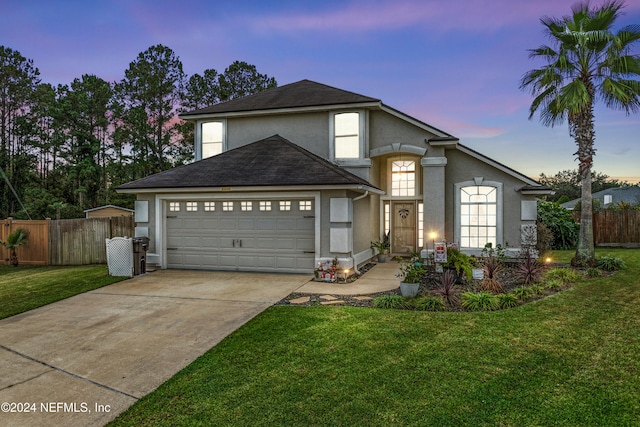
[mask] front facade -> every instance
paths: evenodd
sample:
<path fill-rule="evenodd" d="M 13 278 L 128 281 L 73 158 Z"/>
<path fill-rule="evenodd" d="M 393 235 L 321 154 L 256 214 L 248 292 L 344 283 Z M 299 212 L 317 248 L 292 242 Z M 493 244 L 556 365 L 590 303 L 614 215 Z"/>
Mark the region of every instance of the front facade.
<path fill-rule="evenodd" d="M 311 273 L 317 264 L 337 258 L 342 268 L 355 268 L 372 257 L 371 243 L 388 235 L 393 255 L 433 249 L 434 241 L 454 242 L 468 252 L 479 252 L 487 242 L 518 247 L 523 229 L 536 225 L 536 196 L 550 191 L 535 181 L 460 144 L 455 137 L 383 104 L 380 100 L 305 80 L 182 115 L 182 119 L 195 123 L 195 163 L 123 185 L 118 190 L 137 194 L 136 213 L 137 233 L 151 237 L 149 260 L 165 268 L 188 268 Z"/>

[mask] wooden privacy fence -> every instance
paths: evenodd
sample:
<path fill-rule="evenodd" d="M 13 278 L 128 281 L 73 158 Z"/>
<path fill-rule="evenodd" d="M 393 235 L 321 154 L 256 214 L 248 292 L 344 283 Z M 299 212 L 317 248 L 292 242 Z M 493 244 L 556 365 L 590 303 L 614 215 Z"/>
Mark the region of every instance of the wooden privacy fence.
<path fill-rule="evenodd" d="M 17 248 L 16 253 L 20 264 L 43 265 L 48 264 L 49 250 L 49 220 L 15 220 L 9 218 L 0 222 L 0 241 L 5 242 L 9 234 L 21 228 L 28 230 L 29 235 L 27 244 Z M 4 245 L 0 245 L 0 262 L 9 264 L 10 251 L 5 249 Z"/>
<path fill-rule="evenodd" d="M 9 232 L 19 228 L 24 228 L 30 231 L 28 243 L 24 246 L 18 249 L 17 253 L 20 264 L 50 265 L 71 265 L 102 264 L 106 263 L 106 239 L 121 236 L 133 236 L 135 223 L 133 216 L 123 216 L 119 217 L 57 220 L 26 221 L 9 219 L 4 221 L 0 233 L 0 240 L 4 241 Z M 0 250 L 1 260 L 8 264 L 9 253 L 3 246 Z"/>
<path fill-rule="evenodd" d="M 602 210 L 593 213 L 594 242 L 598 245 L 603 245 L 640 246 L 640 211 L 636 210 L 622 210 L 618 211 L 610 210 Z"/>

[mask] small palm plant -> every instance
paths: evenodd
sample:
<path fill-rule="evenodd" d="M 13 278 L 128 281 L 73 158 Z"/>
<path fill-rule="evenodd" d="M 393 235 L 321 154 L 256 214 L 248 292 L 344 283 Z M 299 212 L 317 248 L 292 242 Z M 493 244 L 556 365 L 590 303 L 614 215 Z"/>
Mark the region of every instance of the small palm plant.
<path fill-rule="evenodd" d="M 10 251 L 10 262 L 14 267 L 18 267 L 18 259 L 16 249 L 21 246 L 26 244 L 28 240 L 29 231 L 23 228 L 19 228 L 9 234 L 4 242 L 0 241 L 0 242 L 6 249 Z"/>

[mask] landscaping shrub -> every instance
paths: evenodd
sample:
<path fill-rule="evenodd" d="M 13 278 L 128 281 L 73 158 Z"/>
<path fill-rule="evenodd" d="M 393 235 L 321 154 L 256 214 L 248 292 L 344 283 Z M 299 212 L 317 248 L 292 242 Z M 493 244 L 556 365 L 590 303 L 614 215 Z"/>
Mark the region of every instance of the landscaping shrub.
<path fill-rule="evenodd" d="M 503 309 L 511 308 L 517 306 L 519 303 L 518 299 L 515 295 L 511 293 L 506 293 L 508 294 L 501 293 L 503 294 L 498 294 L 497 296 L 499 303 L 499 307 Z"/>
<path fill-rule="evenodd" d="M 405 299 L 405 298 L 399 295 L 385 295 L 378 297 L 374 298 L 373 303 L 373 307 L 377 308 L 394 309 L 404 309 L 409 307 L 409 305 Z"/>
<path fill-rule="evenodd" d="M 523 254 L 523 258 L 516 270 L 519 280 L 526 285 L 531 284 L 537 282 L 543 270 L 543 267 L 537 259 L 533 256 L 529 250 L 525 250 Z"/>
<path fill-rule="evenodd" d="M 496 256 L 492 248 L 486 246 L 482 253 L 484 254 L 486 249 L 486 256 L 483 257 L 482 262 L 485 277 L 479 285 L 479 289 L 495 293 L 500 293 L 504 292 L 503 285 L 497 279 L 497 273 L 503 269 L 503 264 L 499 256 Z"/>
<path fill-rule="evenodd" d="M 462 294 L 462 299 L 461 303 L 462 307 L 470 310 L 479 311 L 488 311 L 495 310 L 499 308 L 499 302 L 498 297 L 488 292 L 480 292 L 476 293 L 472 292 L 466 292 Z"/>
<path fill-rule="evenodd" d="M 616 257 L 610 256 L 601 256 L 597 261 L 597 267 L 603 270 L 608 271 L 614 271 L 622 269 L 626 267 L 626 265 L 622 259 Z"/>
<path fill-rule="evenodd" d="M 533 294 L 533 293 L 530 287 L 516 287 L 518 288 L 514 288 L 512 292 L 519 300 L 524 301 L 530 298 Z"/>
<path fill-rule="evenodd" d="M 557 203 L 549 202 L 539 202 L 537 211 L 538 221 L 542 222 L 553 234 L 553 249 L 573 249 L 576 247 L 579 230 L 579 224 L 573 219 L 572 214 Z"/>
<path fill-rule="evenodd" d="M 555 290 L 560 288 L 565 285 L 564 284 L 561 280 L 557 279 L 547 279 L 545 283 L 544 282 L 544 286 L 546 289 Z"/>
<path fill-rule="evenodd" d="M 592 278 L 597 278 L 602 276 L 602 272 L 601 270 L 597 268 L 591 267 L 592 268 L 588 268 L 586 273 L 587 277 Z"/>
<path fill-rule="evenodd" d="M 456 278 L 453 272 L 449 270 L 445 270 L 441 277 L 440 286 L 434 292 L 439 295 L 451 306 L 455 305 L 458 301 L 455 288 Z"/>
<path fill-rule="evenodd" d="M 547 281 L 552 280 L 557 280 L 564 284 L 570 284 L 575 282 L 580 279 L 580 273 L 570 268 L 555 268 L 550 270 L 546 272 L 545 278 Z"/>
<path fill-rule="evenodd" d="M 413 301 L 413 305 L 416 310 L 425 311 L 446 311 L 446 305 L 442 297 L 438 296 L 424 296 L 417 299 Z"/>

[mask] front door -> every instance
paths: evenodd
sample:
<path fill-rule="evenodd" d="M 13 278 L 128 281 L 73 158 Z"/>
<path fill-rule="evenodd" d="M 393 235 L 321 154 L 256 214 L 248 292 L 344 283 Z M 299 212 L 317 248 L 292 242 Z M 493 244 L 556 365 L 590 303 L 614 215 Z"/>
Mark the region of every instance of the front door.
<path fill-rule="evenodd" d="M 397 254 L 407 254 L 416 250 L 417 227 L 416 210 L 416 201 L 399 201 L 397 202 L 392 202 L 391 208 L 392 212 L 391 219 L 391 252 Z"/>

